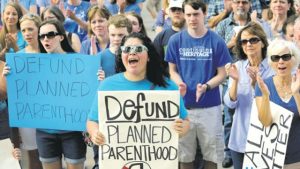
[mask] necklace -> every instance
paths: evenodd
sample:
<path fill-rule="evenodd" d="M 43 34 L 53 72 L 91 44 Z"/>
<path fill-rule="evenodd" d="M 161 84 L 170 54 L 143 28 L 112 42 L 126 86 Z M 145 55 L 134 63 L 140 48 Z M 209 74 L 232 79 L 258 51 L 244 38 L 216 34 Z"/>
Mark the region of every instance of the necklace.
<path fill-rule="evenodd" d="M 291 97 L 292 93 L 290 87 L 291 86 L 286 85 L 288 86 L 283 86 L 277 85 L 277 88 L 279 96 L 284 100 L 289 100 Z"/>

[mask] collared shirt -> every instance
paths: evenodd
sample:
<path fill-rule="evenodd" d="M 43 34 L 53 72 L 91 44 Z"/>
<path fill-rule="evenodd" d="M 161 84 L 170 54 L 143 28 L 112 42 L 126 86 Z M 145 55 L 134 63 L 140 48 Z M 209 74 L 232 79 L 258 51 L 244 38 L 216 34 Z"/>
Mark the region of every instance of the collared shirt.
<path fill-rule="evenodd" d="M 230 41 L 235 34 L 234 27 L 239 25 L 239 24 L 235 22 L 234 17 L 234 13 L 231 13 L 229 17 L 220 22 L 217 26 L 215 30 L 215 32 L 219 35 L 225 40 L 226 44 Z M 261 25 L 266 34 L 268 39 L 272 39 L 272 31 L 270 25 L 266 22 L 262 20 L 258 19 L 258 21 Z M 248 16 L 248 18 L 247 23 L 251 21 L 250 16 Z"/>
<path fill-rule="evenodd" d="M 209 19 L 213 16 L 215 16 L 222 12 L 224 9 L 224 0 L 213 0 L 208 3 L 207 19 Z"/>
<path fill-rule="evenodd" d="M 249 66 L 249 60 L 241 60 L 235 63 L 237 67 L 239 74 L 239 79 L 237 93 L 237 101 L 231 101 L 229 94 L 230 87 L 232 86 L 233 81 L 230 77 L 229 82 L 229 87 L 224 96 L 224 103 L 230 108 L 235 108 L 235 112 L 234 114 L 230 137 L 228 147 L 233 150 L 241 153 L 245 152 L 246 143 L 248 131 L 248 127 L 250 122 L 250 118 L 251 110 L 253 99 L 255 95 L 254 93 L 254 89 L 251 85 L 251 79 L 247 73 L 247 69 Z M 259 71 L 263 80 L 273 75 L 274 73 L 268 62 L 266 57 L 259 66 Z"/>
<path fill-rule="evenodd" d="M 208 4 L 207 19 L 209 19 L 213 16 L 216 16 L 217 15 L 224 10 L 224 0 L 211 0 Z M 262 11 L 262 7 L 260 1 L 261 0 L 252 0 L 251 3 L 251 7 L 252 11 L 255 10 L 257 11 L 259 17 L 260 16 L 261 16 Z"/>

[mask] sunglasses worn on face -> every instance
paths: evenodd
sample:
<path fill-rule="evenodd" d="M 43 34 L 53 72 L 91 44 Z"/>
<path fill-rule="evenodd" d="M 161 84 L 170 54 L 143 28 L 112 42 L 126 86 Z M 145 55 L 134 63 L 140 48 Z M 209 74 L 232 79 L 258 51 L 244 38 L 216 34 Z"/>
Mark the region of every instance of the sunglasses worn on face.
<path fill-rule="evenodd" d="M 248 39 L 241 39 L 240 42 L 242 45 L 246 45 L 249 41 L 250 44 L 256 44 L 261 40 L 259 38 L 255 37 Z"/>
<path fill-rule="evenodd" d="M 53 39 L 55 36 L 60 35 L 61 35 L 61 34 L 57 32 L 51 31 L 52 32 L 47 32 L 49 33 L 39 35 L 39 39 L 42 40 L 46 39 L 44 38 L 47 37 L 47 39 Z"/>
<path fill-rule="evenodd" d="M 284 61 L 289 61 L 291 59 L 292 55 L 290 54 L 286 54 L 282 55 L 281 56 L 279 55 L 273 55 L 272 54 L 271 59 L 273 62 L 277 62 L 281 59 L 280 58 Z"/>
<path fill-rule="evenodd" d="M 148 51 L 148 48 L 146 46 L 142 45 L 134 45 L 130 46 L 121 46 L 121 51 L 124 53 L 140 53 L 144 51 Z"/>
<path fill-rule="evenodd" d="M 173 8 L 170 8 L 171 12 L 176 12 L 177 11 L 182 12 L 183 11 L 182 8 L 175 7 L 171 7 Z"/>

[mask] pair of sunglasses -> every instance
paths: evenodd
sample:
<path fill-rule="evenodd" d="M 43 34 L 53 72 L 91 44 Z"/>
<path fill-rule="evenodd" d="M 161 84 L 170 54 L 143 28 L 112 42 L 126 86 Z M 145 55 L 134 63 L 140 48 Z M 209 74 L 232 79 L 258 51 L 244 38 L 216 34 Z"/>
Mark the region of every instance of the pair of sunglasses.
<path fill-rule="evenodd" d="M 48 39 L 53 39 L 55 36 L 60 35 L 62 34 L 57 32 L 52 31 L 50 32 L 49 32 L 45 34 L 40 34 L 39 37 L 40 40 L 44 40 L 46 36 L 47 38 Z"/>
<path fill-rule="evenodd" d="M 121 51 L 126 54 L 131 53 L 140 53 L 144 51 L 148 51 L 148 48 L 146 46 L 142 45 L 132 45 L 130 46 L 121 46 Z"/>
<path fill-rule="evenodd" d="M 256 44 L 261 40 L 257 37 L 252 37 L 254 38 L 246 39 L 241 39 L 240 42 L 242 45 L 246 45 L 249 41 L 250 44 Z"/>
<path fill-rule="evenodd" d="M 175 7 L 171 7 L 173 8 L 170 8 L 171 12 L 177 12 L 175 11 L 183 12 L 182 8 Z"/>
<path fill-rule="evenodd" d="M 289 61 L 291 59 L 292 55 L 290 54 L 286 54 L 282 55 L 281 56 L 279 55 L 273 55 L 270 57 L 273 62 L 277 62 L 281 59 L 280 58 L 284 61 Z"/>

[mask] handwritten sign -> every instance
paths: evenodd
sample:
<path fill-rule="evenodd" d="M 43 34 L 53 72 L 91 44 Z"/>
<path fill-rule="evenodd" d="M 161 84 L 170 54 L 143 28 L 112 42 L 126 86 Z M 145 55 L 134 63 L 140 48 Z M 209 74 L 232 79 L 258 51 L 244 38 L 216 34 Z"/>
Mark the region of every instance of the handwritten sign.
<path fill-rule="evenodd" d="M 178 169 L 178 134 L 173 130 L 172 125 L 175 119 L 179 117 L 179 95 L 178 91 L 113 91 L 101 92 L 98 93 L 99 107 L 99 130 L 102 131 L 106 139 L 106 144 L 99 147 L 99 168 L 130 169 L 144 169 L 167 168 Z"/>
<path fill-rule="evenodd" d="M 243 169 L 251 169 L 266 168 L 279 169 L 283 168 L 286 153 L 286 149 L 288 141 L 289 133 L 293 116 L 293 113 L 286 109 L 274 103 L 270 102 L 270 106 L 272 114 L 273 120 L 273 124 L 268 127 L 264 127 L 259 120 L 258 117 L 257 107 L 256 106 L 255 101 L 253 101 L 252 108 L 250 124 L 248 133 L 246 149 L 244 158 Z"/>
<path fill-rule="evenodd" d="M 10 139 L 3 139 L 5 140 L 0 140 L 0 169 L 21 169 L 20 164 L 19 165 L 18 160 L 14 159 L 11 153 L 12 153 L 13 148 Z"/>
<path fill-rule="evenodd" d="M 78 54 L 37 54 L 15 53 L 13 54 L 7 54 L 7 63 L 11 68 L 11 73 L 7 76 L 8 96 L 10 122 L 10 126 L 19 127 L 53 129 L 64 130 L 81 131 L 85 130 L 86 119 L 92 102 L 97 90 L 98 83 L 96 74 L 99 67 L 99 62 L 96 57 L 86 56 Z"/>

